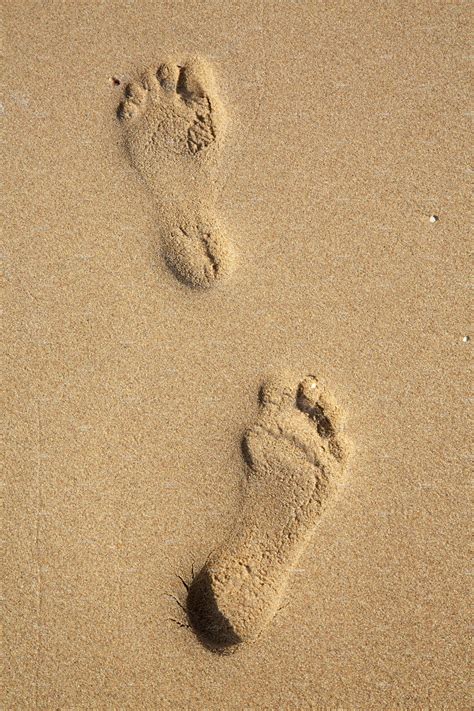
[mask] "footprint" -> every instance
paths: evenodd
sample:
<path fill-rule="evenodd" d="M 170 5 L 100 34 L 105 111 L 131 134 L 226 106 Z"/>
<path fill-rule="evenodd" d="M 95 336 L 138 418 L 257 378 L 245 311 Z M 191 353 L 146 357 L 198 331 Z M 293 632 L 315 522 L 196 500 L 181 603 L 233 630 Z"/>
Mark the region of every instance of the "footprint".
<path fill-rule="evenodd" d="M 246 642 L 255 639 L 277 611 L 290 574 L 311 535 L 326 504 L 335 490 L 345 467 L 347 448 L 340 429 L 337 408 L 313 375 L 299 381 L 287 375 L 268 382 L 262 387 L 260 415 L 255 425 L 245 433 L 242 449 L 249 466 L 242 516 L 230 537 L 209 559 L 190 585 L 187 600 L 187 611 L 190 624 L 202 642 L 214 651 L 227 652 Z"/>
<path fill-rule="evenodd" d="M 217 94 L 211 69 L 203 59 L 194 58 L 181 65 L 170 62 L 162 64 L 157 70 L 148 69 L 141 81 L 129 83 L 118 109 L 118 116 L 123 127 L 126 147 L 130 160 L 153 195 L 158 206 L 162 236 L 162 247 L 166 261 L 177 277 L 190 286 L 204 288 L 210 287 L 229 273 L 232 266 L 231 248 L 215 213 L 216 185 L 217 171 L 225 130 L 226 116 Z"/>

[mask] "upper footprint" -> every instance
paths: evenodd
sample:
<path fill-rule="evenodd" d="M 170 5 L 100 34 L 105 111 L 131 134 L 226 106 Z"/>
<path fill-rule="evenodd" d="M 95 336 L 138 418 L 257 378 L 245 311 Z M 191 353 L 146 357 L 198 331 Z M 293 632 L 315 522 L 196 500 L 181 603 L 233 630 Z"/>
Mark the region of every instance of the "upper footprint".
<path fill-rule="evenodd" d="M 183 63 L 167 62 L 146 71 L 141 80 L 128 85 L 118 110 L 124 133 L 126 149 L 131 163 L 136 169 L 155 198 L 154 208 L 158 208 L 162 250 L 167 264 L 181 281 L 193 287 L 208 288 L 230 273 L 233 260 L 232 251 L 216 214 L 215 206 L 218 182 L 217 171 L 225 125 L 225 113 L 219 100 L 212 72 L 208 64 L 203 59 L 193 58 Z"/>

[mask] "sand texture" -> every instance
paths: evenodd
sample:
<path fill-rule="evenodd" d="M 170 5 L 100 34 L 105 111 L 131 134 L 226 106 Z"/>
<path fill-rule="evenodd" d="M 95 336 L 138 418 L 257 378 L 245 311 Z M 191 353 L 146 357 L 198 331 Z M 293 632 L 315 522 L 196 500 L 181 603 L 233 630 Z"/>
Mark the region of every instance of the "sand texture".
<path fill-rule="evenodd" d="M 4 83 L 1 107 L 4 145 L 4 335 L 6 484 L 4 489 L 5 709 L 253 711 L 469 709 L 469 429 L 467 380 L 472 344 L 468 313 L 469 144 L 467 2 L 368 2 L 136 0 L 14 0 L 4 3 Z"/>

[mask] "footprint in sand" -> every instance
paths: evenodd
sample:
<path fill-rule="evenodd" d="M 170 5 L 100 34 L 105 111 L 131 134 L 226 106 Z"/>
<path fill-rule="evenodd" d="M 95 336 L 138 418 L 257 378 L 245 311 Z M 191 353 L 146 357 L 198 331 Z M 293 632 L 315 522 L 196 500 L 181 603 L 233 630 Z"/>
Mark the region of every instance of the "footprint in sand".
<path fill-rule="evenodd" d="M 225 129 L 225 113 L 218 98 L 211 69 L 203 59 L 194 58 L 181 65 L 164 63 L 157 69 L 149 69 L 140 82 L 133 82 L 128 85 L 118 111 L 125 135 L 125 141 L 130 160 L 154 195 L 159 211 L 164 256 L 169 266 L 181 281 L 191 286 L 203 288 L 210 287 L 229 273 L 232 263 L 231 248 L 214 212 L 216 193 L 216 175 Z"/>
<path fill-rule="evenodd" d="M 190 623 L 202 642 L 215 651 L 228 652 L 242 643 L 256 638 L 278 609 L 290 573 L 313 531 L 326 504 L 335 490 L 345 467 L 347 448 L 340 430 L 337 408 L 313 375 L 299 381 L 287 375 L 264 384 L 261 391 L 261 407 L 258 421 L 244 435 L 243 449 L 249 468 L 241 520 L 225 544 L 211 556 L 189 587 L 186 607 Z"/>

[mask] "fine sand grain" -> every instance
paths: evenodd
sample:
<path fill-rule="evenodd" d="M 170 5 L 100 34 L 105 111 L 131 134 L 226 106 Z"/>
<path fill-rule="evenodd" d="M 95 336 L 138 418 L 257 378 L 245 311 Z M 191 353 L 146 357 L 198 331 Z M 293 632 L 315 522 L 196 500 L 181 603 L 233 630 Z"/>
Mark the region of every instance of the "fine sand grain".
<path fill-rule="evenodd" d="M 467 375 L 473 342 L 468 319 L 469 90 L 468 3 L 436 0 L 351 1 L 222 0 L 10 0 L 4 3 L 5 35 L 4 85 L 0 108 L 4 140 L 4 332 L 7 430 L 4 506 L 5 709 L 253 711 L 469 709 L 469 435 Z"/>

